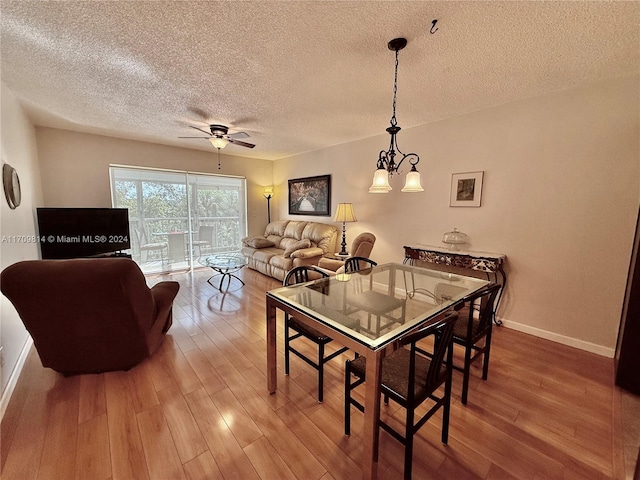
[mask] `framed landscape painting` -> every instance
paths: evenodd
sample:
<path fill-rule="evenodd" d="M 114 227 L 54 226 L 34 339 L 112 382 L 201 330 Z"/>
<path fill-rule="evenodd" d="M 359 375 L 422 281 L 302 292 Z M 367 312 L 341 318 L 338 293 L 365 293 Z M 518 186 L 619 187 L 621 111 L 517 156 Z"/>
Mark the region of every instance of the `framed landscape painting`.
<path fill-rule="evenodd" d="M 461 206 L 470 207 L 480 207 L 481 203 L 483 176 L 483 171 L 472 172 L 452 174 L 450 200 L 450 206 L 455 207 Z"/>
<path fill-rule="evenodd" d="M 290 215 L 305 215 L 330 216 L 331 200 L 330 196 L 331 192 L 331 175 L 323 175 L 321 176 L 309 177 L 289 180 L 288 184 L 289 198 L 288 196 L 289 212 Z"/>

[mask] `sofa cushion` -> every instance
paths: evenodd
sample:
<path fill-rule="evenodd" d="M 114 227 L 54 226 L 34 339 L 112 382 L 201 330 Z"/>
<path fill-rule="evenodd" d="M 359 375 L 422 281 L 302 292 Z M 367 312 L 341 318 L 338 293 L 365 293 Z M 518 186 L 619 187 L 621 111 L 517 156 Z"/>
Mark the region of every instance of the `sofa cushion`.
<path fill-rule="evenodd" d="M 284 236 L 285 229 L 289 222 L 290 221 L 278 221 L 270 222 L 266 227 L 265 232 L 265 236 L 268 237 L 271 235 L 276 235 L 280 237 Z"/>
<path fill-rule="evenodd" d="M 290 257 L 293 258 L 307 259 L 314 258 L 318 259 L 321 258 L 324 252 L 318 247 L 312 247 L 308 248 L 298 249 L 291 253 Z"/>
<path fill-rule="evenodd" d="M 292 253 L 298 250 L 308 248 L 311 246 L 311 241 L 308 239 L 301 239 L 303 240 L 296 241 L 292 243 L 289 243 L 287 247 L 285 248 L 283 256 L 286 258 L 290 257 Z"/>
<path fill-rule="evenodd" d="M 246 237 L 242 239 L 244 245 L 259 249 L 275 246 L 275 243 L 267 238 L 260 236 L 255 237 Z"/>
<path fill-rule="evenodd" d="M 330 253 L 329 249 L 333 247 L 337 230 L 333 225 L 331 225 L 313 222 L 309 222 L 306 226 L 302 234 L 303 238 L 308 238 L 314 244 L 321 248 L 325 254 Z"/>
<path fill-rule="evenodd" d="M 283 238 L 281 237 L 282 236 L 270 234 L 272 235 L 268 235 L 267 238 L 269 241 L 273 242 L 275 248 L 282 248 L 281 243 L 281 242 Z"/>
<path fill-rule="evenodd" d="M 342 260 L 333 259 L 329 258 L 322 258 L 319 260 L 318 267 L 335 272 L 336 271 L 345 265 L 345 262 Z"/>
<path fill-rule="evenodd" d="M 301 240 L 303 237 L 303 232 L 308 223 L 309 222 L 297 221 L 289 221 L 285 229 L 283 237 L 292 238 L 296 240 Z M 310 238 L 305 236 L 304 238 Z"/>
<path fill-rule="evenodd" d="M 262 262 L 268 265 L 272 259 L 282 255 L 282 250 L 274 248 L 264 248 L 266 249 L 261 249 L 253 251 L 252 257 L 254 260 Z"/>
<path fill-rule="evenodd" d="M 286 258 L 283 256 L 274 256 L 270 259 L 270 263 L 272 270 L 279 269 L 282 271 L 286 272 L 293 268 L 294 264 L 294 260 L 291 258 Z"/>

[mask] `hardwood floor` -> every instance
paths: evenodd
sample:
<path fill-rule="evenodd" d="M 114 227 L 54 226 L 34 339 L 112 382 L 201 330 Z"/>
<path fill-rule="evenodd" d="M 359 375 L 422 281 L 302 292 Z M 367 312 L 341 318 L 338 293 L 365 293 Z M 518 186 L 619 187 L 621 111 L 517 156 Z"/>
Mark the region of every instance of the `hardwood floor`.
<path fill-rule="evenodd" d="M 324 479 L 354 479 L 360 477 L 362 414 L 352 411 L 352 436 L 343 435 L 343 378 L 345 354 L 326 365 L 324 404 L 316 403 L 316 372 L 293 355 L 289 378 L 282 372 L 282 316 L 279 312 L 278 392 L 270 396 L 266 390 L 265 292 L 280 283 L 246 268 L 240 272 L 247 286 L 223 296 L 207 283 L 209 269 L 186 274 L 149 278 L 149 285 L 166 278 L 180 281 L 181 289 L 174 305 L 174 324 L 160 350 L 151 358 L 127 372 L 115 372 L 66 378 L 42 366 L 33 348 L 2 421 L 1 444 L 2 479 Z M 449 445 L 440 444 L 440 413 L 418 432 L 414 449 L 414 478 L 453 479 L 585 479 L 624 478 L 624 456 L 621 435 L 620 394 L 613 385 L 613 360 L 502 328 L 495 329 L 488 381 L 482 382 L 477 366 L 473 368 L 468 406 L 460 405 L 461 374 L 455 371 Z M 380 434 L 379 478 L 402 478 L 403 447 L 384 432 Z M 392 405 L 380 409 L 390 423 L 402 421 L 402 410 Z"/>

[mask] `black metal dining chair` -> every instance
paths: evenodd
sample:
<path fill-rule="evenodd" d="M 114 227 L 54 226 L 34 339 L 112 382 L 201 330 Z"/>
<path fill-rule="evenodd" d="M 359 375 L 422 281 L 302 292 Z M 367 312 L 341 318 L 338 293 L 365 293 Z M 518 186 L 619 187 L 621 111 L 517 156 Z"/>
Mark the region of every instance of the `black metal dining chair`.
<path fill-rule="evenodd" d="M 333 339 L 315 329 L 300 322 L 290 315 L 285 312 L 284 327 L 284 343 L 285 365 L 285 374 L 289 376 L 290 366 L 290 353 L 294 354 L 310 365 L 318 371 L 318 402 L 322 404 L 323 400 L 324 365 L 327 362 L 348 350 L 348 347 L 343 347 L 330 354 L 325 357 L 325 346 L 333 340 Z M 309 281 L 314 279 L 308 274 L 314 271 L 318 278 L 324 278 L 329 276 L 326 272 L 314 266 L 299 266 L 290 270 L 284 278 L 283 285 L 288 286 Z M 315 360 L 308 357 L 291 345 L 291 341 L 299 338 L 304 337 L 317 345 L 318 349 L 317 359 Z M 346 322 L 352 321 L 354 329 L 356 326 L 357 320 L 348 319 L 345 315 Z"/>
<path fill-rule="evenodd" d="M 372 289 L 372 278 L 368 289 L 362 288 L 354 295 L 349 298 L 348 305 L 346 313 L 352 313 L 357 310 L 362 310 L 367 312 L 367 333 L 378 336 L 381 331 L 397 323 L 404 323 L 404 319 L 406 310 L 406 299 L 396 298 L 392 295 L 385 295 Z M 349 257 L 345 263 L 345 273 L 358 272 L 362 272 L 377 266 L 376 262 L 370 259 L 363 257 Z M 375 317 L 375 323 L 372 327 L 372 317 Z M 387 319 L 386 323 L 382 324 L 382 319 Z"/>
<path fill-rule="evenodd" d="M 368 258 L 359 256 L 354 256 L 348 258 L 345 262 L 345 273 L 353 272 L 362 270 L 367 268 L 371 268 L 378 265 L 376 262 Z"/>
<path fill-rule="evenodd" d="M 461 398 L 461 402 L 466 405 L 468 396 L 471 363 L 483 356 L 482 379 L 486 381 L 488 374 L 495 300 L 501 286 L 496 283 L 491 283 L 479 291 L 465 298 L 458 312 L 460 318 L 455 327 L 453 339 L 454 344 L 461 345 L 464 349 L 464 360 L 462 365 L 453 365 L 454 369 L 463 373 L 463 384 Z"/>
<path fill-rule="evenodd" d="M 450 409 L 452 369 L 453 359 L 453 330 L 458 316 L 456 312 L 449 312 L 445 317 L 400 339 L 401 346 L 383 359 L 381 375 L 381 390 L 386 405 L 390 399 L 406 409 L 405 430 L 403 435 L 379 418 L 378 424 L 386 431 L 405 446 L 404 479 L 411 479 L 412 466 L 413 436 L 439 409 L 443 407 L 441 440 L 444 445 L 448 442 L 448 433 Z M 352 397 L 351 391 L 366 381 L 366 357 L 360 356 L 355 359 L 346 361 L 345 374 L 345 435 L 350 435 L 350 412 L 351 404 L 364 413 L 364 406 Z M 416 409 L 427 400 L 432 401 L 434 405 L 415 422 Z M 430 352 L 423 343 L 421 348 L 416 344 L 428 337 L 433 337 Z M 355 381 L 351 381 L 351 376 L 355 376 Z"/>

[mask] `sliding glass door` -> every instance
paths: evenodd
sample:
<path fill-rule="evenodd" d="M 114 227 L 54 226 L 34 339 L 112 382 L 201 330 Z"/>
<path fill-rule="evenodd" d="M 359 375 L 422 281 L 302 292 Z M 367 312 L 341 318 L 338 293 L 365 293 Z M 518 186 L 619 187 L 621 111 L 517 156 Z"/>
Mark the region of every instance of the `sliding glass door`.
<path fill-rule="evenodd" d="M 139 264 L 145 273 L 156 273 L 183 270 L 199 266 L 197 259 L 201 256 L 213 253 L 238 251 L 247 230 L 246 199 L 246 180 L 242 178 L 196 173 L 113 166 L 110 168 L 113 207 L 128 208 L 133 259 Z"/>

